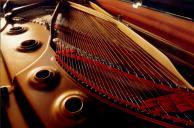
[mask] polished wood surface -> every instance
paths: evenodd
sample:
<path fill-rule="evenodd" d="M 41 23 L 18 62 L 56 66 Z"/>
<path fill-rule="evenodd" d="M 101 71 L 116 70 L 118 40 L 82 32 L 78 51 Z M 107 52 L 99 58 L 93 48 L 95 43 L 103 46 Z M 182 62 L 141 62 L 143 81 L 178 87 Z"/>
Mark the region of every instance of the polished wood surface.
<path fill-rule="evenodd" d="M 103 8 L 112 14 L 116 15 L 116 16 L 120 15 L 123 19 L 153 33 L 167 40 L 173 45 L 189 52 L 193 54 L 194 54 L 194 22 L 183 19 L 177 18 L 177 17 L 166 14 L 149 9 L 142 7 L 137 8 L 133 8 L 131 4 L 119 1 L 111 0 L 97 0 L 97 3 Z"/>

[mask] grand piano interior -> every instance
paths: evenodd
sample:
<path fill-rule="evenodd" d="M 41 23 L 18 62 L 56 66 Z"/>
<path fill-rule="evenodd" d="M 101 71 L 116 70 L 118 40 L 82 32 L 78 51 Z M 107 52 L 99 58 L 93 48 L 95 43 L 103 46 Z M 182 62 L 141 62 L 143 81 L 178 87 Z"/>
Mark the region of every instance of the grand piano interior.
<path fill-rule="evenodd" d="M 0 16 L 1 20 L 0 51 L 0 128 L 101 128 L 156 128 L 160 127 L 179 128 L 194 128 L 194 12 L 194 2 L 190 0 L 77 0 L 1 0 L 1 11 Z"/>

